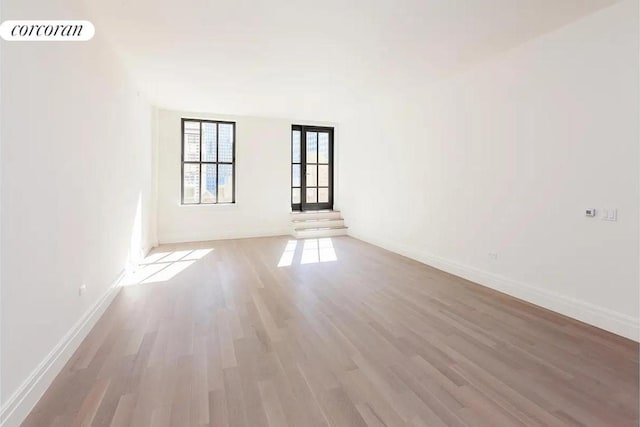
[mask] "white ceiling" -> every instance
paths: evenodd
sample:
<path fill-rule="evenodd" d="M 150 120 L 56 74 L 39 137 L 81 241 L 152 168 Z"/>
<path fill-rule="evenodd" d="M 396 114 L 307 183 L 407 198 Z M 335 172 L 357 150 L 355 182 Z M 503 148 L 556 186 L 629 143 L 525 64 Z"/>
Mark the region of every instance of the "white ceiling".
<path fill-rule="evenodd" d="M 212 0 L 86 0 L 93 13 L 97 29 L 111 40 L 133 73 L 158 105 L 168 108 L 229 114 L 262 115 L 314 120 L 337 121 L 350 109 L 382 94 L 406 90 L 444 78 L 481 60 L 615 2 L 611 0 L 329 0 L 322 1 L 244 0 L 216 1 Z"/>

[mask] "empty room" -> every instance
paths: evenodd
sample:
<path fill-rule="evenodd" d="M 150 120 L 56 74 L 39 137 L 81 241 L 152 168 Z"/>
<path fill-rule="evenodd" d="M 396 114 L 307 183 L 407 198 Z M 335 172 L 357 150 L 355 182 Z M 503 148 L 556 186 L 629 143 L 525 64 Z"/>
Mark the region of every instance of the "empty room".
<path fill-rule="evenodd" d="M 640 259 L 640 9 L 638 0 L 329 0 L 321 2 L 271 0 L 1 0 L 0 18 L 0 427 L 105 427 L 508 426 L 590 426 L 637 427 L 639 423 Z"/>

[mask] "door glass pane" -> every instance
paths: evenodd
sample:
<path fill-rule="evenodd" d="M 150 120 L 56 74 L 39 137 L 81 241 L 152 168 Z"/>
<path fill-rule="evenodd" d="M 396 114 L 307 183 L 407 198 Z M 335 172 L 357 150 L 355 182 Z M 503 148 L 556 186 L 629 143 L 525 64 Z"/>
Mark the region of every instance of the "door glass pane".
<path fill-rule="evenodd" d="M 202 186 L 201 203 L 216 203 L 216 187 L 217 183 L 216 176 L 216 165 L 208 164 L 203 164 L 201 168 L 201 178 Z"/>
<path fill-rule="evenodd" d="M 184 164 L 183 200 L 183 203 L 187 204 L 194 203 L 199 203 L 200 199 L 199 189 L 200 189 L 200 164 Z"/>
<path fill-rule="evenodd" d="M 300 195 L 301 189 L 299 188 L 293 188 L 292 191 L 292 202 L 293 204 L 297 204 L 301 203 L 301 199 Z"/>
<path fill-rule="evenodd" d="M 328 203 L 329 201 L 329 189 L 327 188 L 319 188 L 318 191 L 318 202 L 321 203 Z"/>
<path fill-rule="evenodd" d="M 301 165 L 297 164 L 292 166 L 292 186 L 295 187 L 300 187 L 301 185 L 301 179 L 300 175 L 301 169 Z"/>
<path fill-rule="evenodd" d="M 326 164 L 329 163 L 329 134 L 322 132 L 318 134 L 318 163 L 322 163 Z"/>
<path fill-rule="evenodd" d="M 315 188 L 307 188 L 306 193 L 306 202 L 309 203 L 316 203 L 317 201 L 317 189 Z"/>
<path fill-rule="evenodd" d="M 202 122 L 202 161 L 207 161 L 216 162 L 216 124 L 212 123 Z"/>
<path fill-rule="evenodd" d="M 308 165 L 306 168 L 306 185 L 309 187 L 317 186 L 317 166 L 315 165 Z"/>
<path fill-rule="evenodd" d="M 307 132 L 306 135 L 306 154 L 307 158 L 306 159 L 307 163 L 317 163 L 317 132 Z"/>
<path fill-rule="evenodd" d="M 292 133 L 292 163 L 301 163 L 301 131 L 295 129 Z"/>
<path fill-rule="evenodd" d="M 218 146 L 218 150 L 219 162 L 233 162 L 233 125 L 220 123 L 218 126 L 218 139 L 219 137 Z"/>
<path fill-rule="evenodd" d="M 329 186 L 329 165 L 319 165 L 318 168 L 318 186 Z"/>
<path fill-rule="evenodd" d="M 218 164 L 218 203 L 229 203 L 233 202 L 233 165 Z"/>
<path fill-rule="evenodd" d="M 200 122 L 184 122 L 184 161 L 200 161 Z"/>

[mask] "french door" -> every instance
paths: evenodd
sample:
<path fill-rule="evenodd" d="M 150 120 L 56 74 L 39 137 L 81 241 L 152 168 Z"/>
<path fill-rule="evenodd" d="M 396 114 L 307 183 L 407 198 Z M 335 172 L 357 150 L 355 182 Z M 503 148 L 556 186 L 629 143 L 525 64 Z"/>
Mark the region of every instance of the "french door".
<path fill-rule="evenodd" d="M 291 183 L 291 204 L 294 211 L 333 209 L 333 128 L 327 127 L 293 125 L 291 138 L 292 148 Z"/>

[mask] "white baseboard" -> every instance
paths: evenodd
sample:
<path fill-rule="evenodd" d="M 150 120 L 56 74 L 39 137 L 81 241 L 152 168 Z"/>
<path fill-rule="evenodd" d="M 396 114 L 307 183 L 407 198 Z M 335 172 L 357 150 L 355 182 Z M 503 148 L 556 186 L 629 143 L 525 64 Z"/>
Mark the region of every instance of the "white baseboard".
<path fill-rule="evenodd" d="M 620 313 L 579 300 L 555 293 L 496 274 L 485 271 L 431 254 L 425 253 L 411 248 L 361 234 L 350 229 L 347 235 L 407 257 L 481 285 L 504 293 L 517 298 L 619 335 L 640 342 L 640 320 Z"/>
<path fill-rule="evenodd" d="M 213 233 L 173 233 L 175 234 L 169 233 L 159 236 L 159 244 L 165 244 L 184 243 L 208 241 L 236 239 L 290 235 L 291 231 L 289 227 L 286 228 L 278 229 L 256 230 L 245 230 L 233 232 Z"/>
<path fill-rule="evenodd" d="M 56 377 L 118 293 L 122 281 L 125 276 L 124 270 L 103 295 L 73 326 L 14 393 L 10 396 L 0 409 L 0 427 L 10 427 L 19 426 L 24 420 Z"/>

